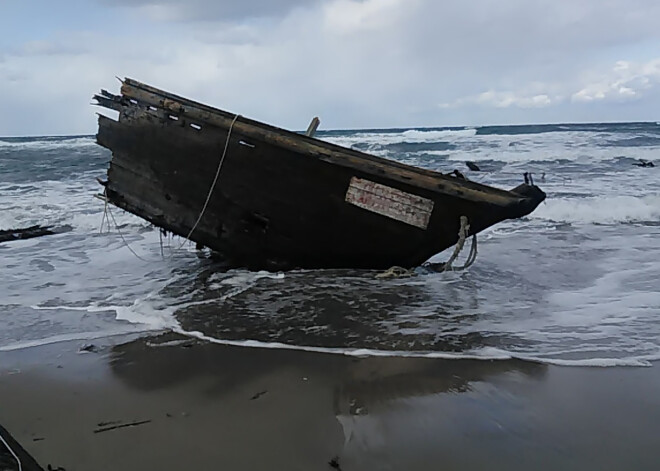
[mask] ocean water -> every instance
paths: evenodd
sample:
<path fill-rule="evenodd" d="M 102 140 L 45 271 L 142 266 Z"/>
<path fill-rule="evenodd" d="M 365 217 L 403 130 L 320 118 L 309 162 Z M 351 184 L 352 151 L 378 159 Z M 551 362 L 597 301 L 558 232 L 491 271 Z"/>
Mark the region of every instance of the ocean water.
<path fill-rule="evenodd" d="M 69 229 L 57 235 L 0 244 L 0 352 L 71 339 L 84 343 L 96 338 L 125 333 L 170 330 L 215 342 L 263 348 L 292 348 L 355 355 L 386 355 L 497 359 L 514 357 L 561 365 L 645 365 L 660 358 L 660 125 L 656 123 L 610 124 L 334 131 L 320 132 L 319 138 L 403 162 L 444 172 L 457 168 L 473 180 L 508 189 L 521 183 L 523 171 L 533 172 L 537 184 L 549 195 L 546 202 L 527 218 L 502 223 L 480 234 L 478 262 L 465 272 L 431 273 L 419 268 L 415 277 L 384 280 L 371 271 L 313 270 L 272 273 L 237 270 L 222 272 L 213 261 L 180 238 L 161 238 L 159 231 L 140 219 L 111 206 L 112 223 L 101 226 L 104 210 L 96 177 L 104 178 L 111 153 L 95 144 L 94 136 L 23 138 L 0 138 L 0 230 L 39 224 Z M 656 160 L 657 168 L 642 168 L 632 165 L 639 159 Z M 483 172 L 470 172 L 463 162 L 476 161 Z M 449 258 L 447 251 L 433 258 L 439 261 Z"/>

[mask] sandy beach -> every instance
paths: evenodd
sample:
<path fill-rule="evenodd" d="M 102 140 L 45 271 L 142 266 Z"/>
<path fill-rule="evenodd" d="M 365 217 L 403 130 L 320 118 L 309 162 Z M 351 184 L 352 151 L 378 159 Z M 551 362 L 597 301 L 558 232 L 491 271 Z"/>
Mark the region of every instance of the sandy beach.
<path fill-rule="evenodd" d="M 660 461 L 660 367 L 618 368 L 558 367 L 519 361 L 484 361 L 399 358 L 354 358 L 338 355 L 214 345 L 167 334 L 140 338 L 115 337 L 95 342 L 91 352 L 80 353 L 81 342 L 70 342 L 0 353 L 0 422 L 45 469 L 48 464 L 71 471 L 84 470 L 192 469 L 347 470 L 514 469 L 653 470 Z"/>

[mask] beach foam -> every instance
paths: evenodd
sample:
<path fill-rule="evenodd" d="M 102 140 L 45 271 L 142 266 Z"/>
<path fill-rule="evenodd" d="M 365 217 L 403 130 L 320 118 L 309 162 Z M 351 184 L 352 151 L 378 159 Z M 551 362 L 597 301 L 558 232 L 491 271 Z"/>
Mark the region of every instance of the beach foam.
<path fill-rule="evenodd" d="M 614 366 L 647 367 L 654 361 L 660 360 L 660 352 L 655 355 L 646 355 L 638 357 L 618 358 L 599 358 L 565 359 L 521 354 L 500 349 L 488 347 L 462 352 L 419 351 L 384 350 L 361 348 L 339 348 L 296 345 L 277 342 L 267 342 L 252 340 L 224 340 L 215 338 L 198 331 L 189 331 L 176 326 L 172 331 L 181 335 L 216 344 L 250 348 L 290 350 L 358 357 L 385 357 L 418 358 L 457 360 L 503 361 L 513 359 L 559 366 L 614 367 Z"/>

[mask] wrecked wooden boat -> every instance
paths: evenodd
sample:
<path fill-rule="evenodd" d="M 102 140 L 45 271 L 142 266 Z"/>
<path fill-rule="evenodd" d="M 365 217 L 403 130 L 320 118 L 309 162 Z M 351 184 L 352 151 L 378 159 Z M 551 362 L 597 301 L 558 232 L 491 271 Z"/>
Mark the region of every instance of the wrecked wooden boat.
<path fill-rule="evenodd" d="M 123 80 L 120 96 L 104 91 L 94 97 L 99 105 L 119 112 L 117 120 L 100 115 L 97 143 L 113 151 L 104 192 L 107 201 L 164 229 L 214 250 L 229 266 L 271 270 L 302 268 L 361 268 L 384 269 L 392 266 L 415 267 L 457 242 L 461 216 L 467 217 L 471 235 L 506 219 L 519 218 L 532 212 L 546 197 L 534 184 L 524 184 L 507 191 L 465 180 L 458 172 L 453 176 L 413 167 L 258 122 L 166 92 L 132 79 Z"/>

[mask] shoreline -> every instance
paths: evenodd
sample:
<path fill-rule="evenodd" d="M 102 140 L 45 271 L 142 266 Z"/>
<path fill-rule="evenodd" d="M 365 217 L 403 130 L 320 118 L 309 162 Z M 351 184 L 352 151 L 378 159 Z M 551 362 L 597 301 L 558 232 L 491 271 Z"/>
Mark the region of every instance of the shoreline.
<path fill-rule="evenodd" d="M 395 358 L 428 359 L 455 361 L 467 360 L 482 361 L 520 361 L 562 367 L 606 368 L 619 367 L 652 367 L 656 364 L 660 364 L 660 355 L 649 355 L 625 358 L 602 357 L 596 358 L 554 358 L 526 355 L 490 347 L 482 348 L 487 353 L 480 353 L 480 350 L 470 350 L 465 352 L 384 350 L 369 348 L 327 347 L 310 346 L 255 340 L 220 340 L 197 331 L 187 331 L 181 328 L 170 328 L 166 329 L 149 329 L 130 332 L 102 333 L 87 335 L 83 333 L 66 335 L 61 338 L 55 338 L 31 341 L 0 347 L 0 354 L 47 347 L 52 345 L 91 341 L 107 343 L 116 338 L 124 340 L 145 337 L 166 335 L 179 336 L 184 339 L 229 347 L 269 350 L 283 350 L 342 356 L 353 358 Z"/>
<path fill-rule="evenodd" d="M 619 367 L 601 368 L 556 366 L 516 360 L 455 360 L 389 357 L 359 357 L 289 350 L 248 348 L 213 344 L 168 333 L 96 339 L 94 351 L 79 353 L 81 342 L 72 341 L 0 353 L 0 422 L 42 466 L 60 466 L 68 470 L 103 469 L 297 469 L 328 470 L 333 459 L 343 469 L 437 469 L 439 463 L 458 469 L 655 469 L 660 453 L 655 444 L 660 432 L 660 365 L 656 362 L 650 367 Z"/>

